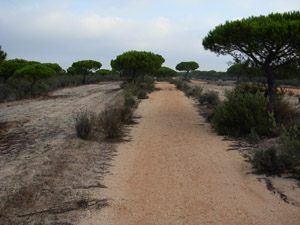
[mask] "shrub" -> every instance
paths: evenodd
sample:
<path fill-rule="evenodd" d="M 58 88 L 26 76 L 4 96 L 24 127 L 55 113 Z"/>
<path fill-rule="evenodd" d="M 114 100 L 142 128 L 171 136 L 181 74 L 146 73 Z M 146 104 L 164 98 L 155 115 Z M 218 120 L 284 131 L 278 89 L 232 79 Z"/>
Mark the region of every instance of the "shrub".
<path fill-rule="evenodd" d="M 137 97 L 139 98 L 137 99 L 147 99 L 148 98 L 147 93 L 145 90 L 140 90 Z"/>
<path fill-rule="evenodd" d="M 145 90 L 149 92 L 150 92 L 154 91 L 155 87 L 154 83 L 155 81 L 154 77 L 152 76 L 145 76 L 143 80 L 138 83 L 139 90 L 140 89 Z"/>
<path fill-rule="evenodd" d="M 135 95 L 134 96 L 138 94 L 139 90 L 139 88 L 134 83 L 130 83 L 124 82 L 119 86 L 123 89 L 124 89 L 125 92 L 131 95 Z"/>
<path fill-rule="evenodd" d="M 110 108 L 103 111 L 103 112 L 99 114 L 98 119 L 97 126 L 100 132 L 104 134 L 107 138 L 117 138 L 121 136 L 122 134 L 123 122 L 122 124 L 121 118 L 121 114 L 120 109 Z"/>
<path fill-rule="evenodd" d="M 251 131 L 249 135 L 248 134 L 248 139 L 250 143 L 255 144 L 257 144 L 261 139 L 260 137 L 256 132 L 254 128 L 251 128 Z"/>
<path fill-rule="evenodd" d="M 192 88 L 190 85 L 185 82 L 184 82 L 182 88 L 182 90 L 186 95 Z"/>
<path fill-rule="evenodd" d="M 91 133 L 92 133 L 93 127 L 95 120 L 95 116 L 93 113 L 86 111 L 84 111 L 77 114 L 75 124 L 76 133 L 79 138 L 84 139 L 88 138 Z"/>
<path fill-rule="evenodd" d="M 251 88 L 247 91 L 247 87 L 243 91 L 239 86 L 233 90 L 226 93 L 227 100 L 226 100 L 219 106 L 214 110 L 211 122 L 213 127 L 219 134 L 223 135 L 227 135 L 237 137 L 246 135 L 250 134 L 252 128 L 254 129 L 258 135 L 262 136 L 266 136 L 270 137 L 275 135 L 274 132 L 274 126 L 276 126 L 273 113 L 268 113 L 267 108 L 268 103 L 267 99 L 262 92 L 258 91 L 254 94 L 255 87 Z"/>
<path fill-rule="evenodd" d="M 172 78 L 171 83 L 175 85 L 177 89 L 182 90 L 184 83 L 182 80 L 178 79 L 173 79 Z"/>
<path fill-rule="evenodd" d="M 289 103 L 279 98 L 278 97 L 275 101 L 274 108 L 274 115 L 275 119 L 278 124 L 282 124 L 286 127 L 287 127 L 294 123 L 295 119 L 296 121 L 298 117 L 299 119 L 299 114 L 295 108 L 291 107 Z"/>
<path fill-rule="evenodd" d="M 279 174 L 283 171 L 285 167 L 283 162 L 280 156 L 277 151 L 273 146 L 265 151 L 263 150 L 256 151 L 254 156 L 251 161 L 254 167 L 258 169 L 258 171 L 266 173 L 270 175 L 275 174 Z"/>
<path fill-rule="evenodd" d="M 128 107 L 132 107 L 131 108 L 136 106 L 136 101 L 134 97 L 132 96 L 124 96 L 124 106 Z"/>
<path fill-rule="evenodd" d="M 282 156 L 286 166 L 289 169 L 294 169 L 300 166 L 300 129 L 297 125 L 293 125 L 288 129 L 282 137 L 281 140 L 281 146 L 280 144 L 281 152 Z"/>
<path fill-rule="evenodd" d="M 120 118 L 122 123 L 128 124 L 132 123 L 133 119 L 133 113 L 132 108 L 127 106 L 122 106 L 124 107 L 120 108 Z"/>
<path fill-rule="evenodd" d="M 191 96 L 198 99 L 201 95 L 203 91 L 203 87 L 199 86 L 194 86 L 196 87 L 192 88 L 189 94 Z"/>
<path fill-rule="evenodd" d="M 199 96 L 199 100 L 200 104 L 202 104 L 206 103 L 210 105 L 215 106 L 219 104 L 220 102 L 219 97 L 217 92 L 212 91 L 208 91 L 203 94 Z"/>

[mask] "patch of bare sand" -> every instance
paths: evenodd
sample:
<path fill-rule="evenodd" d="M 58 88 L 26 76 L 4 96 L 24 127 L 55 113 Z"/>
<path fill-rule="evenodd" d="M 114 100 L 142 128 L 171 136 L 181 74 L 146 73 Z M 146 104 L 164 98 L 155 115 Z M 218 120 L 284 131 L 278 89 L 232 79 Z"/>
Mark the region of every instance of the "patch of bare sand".
<path fill-rule="evenodd" d="M 210 224 L 300 224 L 300 208 L 288 204 L 281 200 L 279 196 L 274 194 L 266 189 L 265 184 L 257 181 L 257 177 L 249 173 L 251 169 L 249 164 L 243 161 L 242 156 L 236 151 L 225 151 L 233 144 L 229 141 L 223 141 L 221 137 L 212 132 L 209 124 L 205 123 L 204 118 L 200 116 L 190 100 L 185 97 L 183 93 L 175 89 L 173 85 L 159 82 L 158 86 L 161 90 L 150 95 L 149 99 L 140 104 L 138 112 L 142 117 L 139 124 L 131 131 L 132 141 L 121 144 L 118 148 L 119 155 L 114 163 L 111 174 L 105 178 L 104 183 L 108 188 L 103 195 L 111 199 L 110 206 L 105 208 L 99 213 L 87 213 L 79 224 Z"/>

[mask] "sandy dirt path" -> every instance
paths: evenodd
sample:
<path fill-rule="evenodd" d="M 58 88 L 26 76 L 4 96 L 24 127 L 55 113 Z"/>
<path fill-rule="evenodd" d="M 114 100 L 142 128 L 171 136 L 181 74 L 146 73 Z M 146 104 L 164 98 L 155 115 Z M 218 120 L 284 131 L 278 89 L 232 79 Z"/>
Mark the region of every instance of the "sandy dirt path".
<path fill-rule="evenodd" d="M 227 151 L 231 143 L 213 133 L 210 127 L 199 114 L 192 101 L 186 98 L 183 93 L 175 89 L 172 85 L 165 83 L 160 83 L 156 86 L 162 90 L 152 93 L 149 99 L 141 103 L 137 112 L 142 117 L 139 124 L 133 128 L 131 132 L 132 140 L 120 145 L 118 149 L 119 154 L 110 173 L 103 182 L 109 188 L 102 194 L 111 199 L 109 206 L 94 214 L 87 214 L 82 220 L 80 224 L 173 224 L 300 224 L 300 208 L 286 203 L 278 196 L 267 190 L 264 184 L 257 181 L 256 176 L 249 174 L 251 166 L 243 160 L 242 156 L 236 151 Z"/>

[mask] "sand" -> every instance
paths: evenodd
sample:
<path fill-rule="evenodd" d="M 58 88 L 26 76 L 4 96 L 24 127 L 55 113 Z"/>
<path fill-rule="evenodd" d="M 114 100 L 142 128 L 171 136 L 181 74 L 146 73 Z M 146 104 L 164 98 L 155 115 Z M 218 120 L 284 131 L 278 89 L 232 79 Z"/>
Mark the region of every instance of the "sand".
<path fill-rule="evenodd" d="M 79 224 L 166 224 L 262 224 L 300 224 L 300 208 L 286 203 L 277 195 L 268 190 L 263 182 L 259 182 L 256 176 L 250 173 L 252 169 L 250 164 L 246 162 L 238 151 L 228 151 L 232 142 L 224 140 L 224 137 L 218 136 L 213 132 L 210 126 L 198 112 L 191 99 L 186 98 L 183 93 L 175 89 L 173 85 L 166 83 L 160 83 L 156 86 L 161 89 L 151 94 L 149 99 L 141 103 L 137 111 L 141 118 L 138 125 L 134 127 L 130 134 L 133 140 L 118 145 L 118 155 L 113 164 L 110 175 L 107 175 L 103 182 L 108 188 L 101 193 L 109 200 L 110 205 L 99 212 L 87 212 Z"/>

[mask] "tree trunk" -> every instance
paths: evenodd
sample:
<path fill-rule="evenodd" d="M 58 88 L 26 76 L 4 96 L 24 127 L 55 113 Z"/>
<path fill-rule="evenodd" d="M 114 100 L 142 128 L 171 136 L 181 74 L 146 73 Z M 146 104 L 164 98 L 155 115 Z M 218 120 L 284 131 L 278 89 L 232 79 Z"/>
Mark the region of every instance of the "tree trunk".
<path fill-rule="evenodd" d="M 132 74 L 132 80 L 135 85 L 137 83 L 136 74 L 134 71 Z"/>
<path fill-rule="evenodd" d="M 269 98 L 268 108 L 271 112 L 272 111 L 274 110 L 274 106 L 275 102 L 276 92 L 275 81 L 274 76 L 271 70 L 266 69 L 265 71 L 267 78 L 267 83 L 268 87 L 267 88 L 266 93 Z"/>
<path fill-rule="evenodd" d="M 188 80 L 189 69 L 188 71 L 187 69 L 187 74 L 186 72 L 184 80 Z"/>
<path fill-rule="evenodd" d="M 87 74 L 83 73 L 83 78 L 84 76 L 83 81 L 84 86 L 86 83 L 86 75 Z"/>
<path fill-rule="evenodd" d="M 30 86 L 30 90 L 31 98 L 33 97 L 33 89 L 36 82 L 36 80 L 32 81 L 32 82 Z"/>

